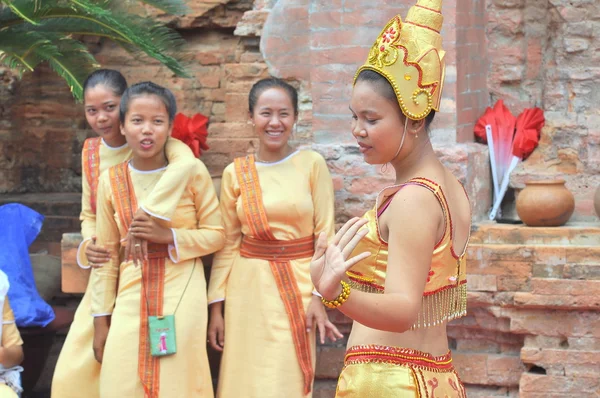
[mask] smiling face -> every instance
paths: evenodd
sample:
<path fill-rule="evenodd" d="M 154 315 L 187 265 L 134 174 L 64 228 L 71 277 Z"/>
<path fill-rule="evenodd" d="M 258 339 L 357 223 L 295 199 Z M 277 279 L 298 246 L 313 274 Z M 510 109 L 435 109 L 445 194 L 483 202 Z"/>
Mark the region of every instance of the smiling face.
<path fill-rule="evenodd" d="M 122 134 L 126 137 L 127 142 L 132 151 L 134 167 L 141 170 L 152 170 L 162 167 L 166 163 L 166 159 L 164 149 L 167 139 L 171 133 L 171 125 L 167 108 L 161 98 L 155 95 L 144 94 L 131 99 L 125 117 L 123 125 L 121 127 Z"/>
<path fill-rule="evenodd" d="M 293 126 L 297 119 L 297 117 L 292 101 L 286 91 L 281 88 L 268 88 L 260 94 L 254 107 L 254 111 L 250 116 L 259 139 L 261 150 L 273 153 L 280 153 L 285 151 L 290 137 L 292 133 Z"/>
<path fill-rule="evenodd" d="M 101 84 L 86 89 L 84 95 L 84 105 L 86 120 L 95 133 L 104 139 L 107 144 L 112 147 L 117 147 L 125 144 L 125 140 L 121 135 L 119 129 L 120 124 L 119 119 L 119 105 L 121 97 L 116 95 L 114 91 L 108 86 Z"/>

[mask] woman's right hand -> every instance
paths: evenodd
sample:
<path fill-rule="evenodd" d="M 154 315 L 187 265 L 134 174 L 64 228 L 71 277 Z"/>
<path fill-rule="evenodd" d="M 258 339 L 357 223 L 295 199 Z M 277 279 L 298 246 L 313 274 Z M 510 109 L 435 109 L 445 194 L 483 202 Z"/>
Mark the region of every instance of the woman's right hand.
<path fill-rule="evenodd" d="M 326 235 L 322 232 L 317 239 L 314 255 L 311 261 L 310 267 L 311 279 L 316 290 L 327 300 L 337 297 L 341 290 L 340 281 L 344 278 L 346 271 L 358 262 L 370 256 L 370 252 L 363 252 L 350 258 L 359 241 L 365 237 L 368 232 L 368 228 L 363 228 L 367 223 L 366 219 L 354 218 L 347 222 L 336 234 L 331 244 L 328 244 Z"/>
<path fill-rule="evenodd" d="M 219 302 L 211 304 L 211 311 L 210 320 L 208 328 L 208 341 L 211 347 L 217 351 L 222 352 L 224 347 L 224 330 L 223 301 Z"/>
<path fill-rule="evenodd" d="M 90 243 L 86 247 L 85 253 L 89 265 L 94 268 L 100 268 L 104 264 L 109 262 L 111 258 L 109 250 L 102 246 L 96 244 L 96 238 L 97 237 L 93 236 Z"/>
<path fill-rule="evenodd" d="M 110 324 L 109 320 L 110 316 L 99 316 L 94 318 L 94 330 L 93 347 L 95 359 L 100 363 L 102 363 L 104 350 L 108 335 Z"/>

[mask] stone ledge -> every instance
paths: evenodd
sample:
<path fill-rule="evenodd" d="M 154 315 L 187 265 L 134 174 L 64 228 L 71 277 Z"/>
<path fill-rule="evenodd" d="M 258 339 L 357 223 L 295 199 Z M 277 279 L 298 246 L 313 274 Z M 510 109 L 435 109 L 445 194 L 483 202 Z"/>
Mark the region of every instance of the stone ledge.
<path fill-rule="evenodd" d="M 600 223 L 596 222 L 586 222 L 567 223 L 567 225 L 560 227 L 529 227 L 523 224 L 514 225 L 508 224 L 502 224 L 494 222 L 483 222 L 473 225 L 471 237 L 471 243 L 478 244 L 528 245 L 568 245 L 591 246 L 600 246 Z"/>

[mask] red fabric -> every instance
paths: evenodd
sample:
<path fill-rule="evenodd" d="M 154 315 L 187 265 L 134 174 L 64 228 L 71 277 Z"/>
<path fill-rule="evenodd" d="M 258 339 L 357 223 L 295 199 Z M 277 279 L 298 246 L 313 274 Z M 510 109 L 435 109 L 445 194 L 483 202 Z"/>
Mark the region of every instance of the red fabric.
<path fill-rule="evenodd" d="M 475 125 L 474 130 L 475 135 L 481 143 L 487 144 L 486 125 L 490 125 L 492 129 L 492 135 L 496 134 L 493 138 L 497 139 L 497 131 L 496 120 L 493 111 L 492 107 L 488 107 L 484 113 L 478 120 Z"/>
<path fill-rule="evenodd" d="M 195 114 L 191 118 L 181 113 L 179 113 L 175 116 L 172 133 L 172 137 L 180 140 L 189 146 L 196 157 L 201 155 L 203 150 L 208 150 L 209 146 L 206 144 L 208 133 L 207 127 L 208 125 L 208 118 L 200 113 Z"/>
<path fill-rule="evenodd" d="M 530 108 L 524 110 L 518 117 L 516 120 L 516 132 L 512 149 L 514 155 L 524 160 L 530 155 L 537 146 L 539 142 L 542 127 L 544 126 L 545 120 L 543 112 L 540 108 Z"/>

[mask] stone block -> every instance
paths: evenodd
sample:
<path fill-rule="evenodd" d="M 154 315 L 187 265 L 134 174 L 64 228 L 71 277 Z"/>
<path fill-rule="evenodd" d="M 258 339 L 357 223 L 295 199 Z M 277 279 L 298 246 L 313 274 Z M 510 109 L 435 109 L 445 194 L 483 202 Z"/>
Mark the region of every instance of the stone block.
<path fill-rule="evenodd" d="M 61 269 L 62 291 L 65 293 L 84 293 L 87 287 L 90 273 L 90 270 L 82 269 L 77 263 L 77 250 L 82 240 L 82 237 L 80 233 L 64 233 L 62 237 L 61 246 Z"/>
<path fill-rule="evenodd" d="M 344 346 L 328 346 L 320 345 L 317 349 L 317 365 L 315 373 L 315 377 L 318 379 L 327 379 L 336 380 L 338 377 L 342 369 L 346 350 Z"/>
<path fill-rule="evenodd" d="M 581 378 L 562 376 L 551 376 L 535 374 L 525 372 L 521 377 L 519 389 L 520 397 L 526 398 L 533 397 L 548 397 L 557 398 L 561 397 L 574 398 L 579 398 L 583 396 L 592 396 L 597 393 L 600 388 L 600 379 L 596 377 L 588 378 Z"/>

